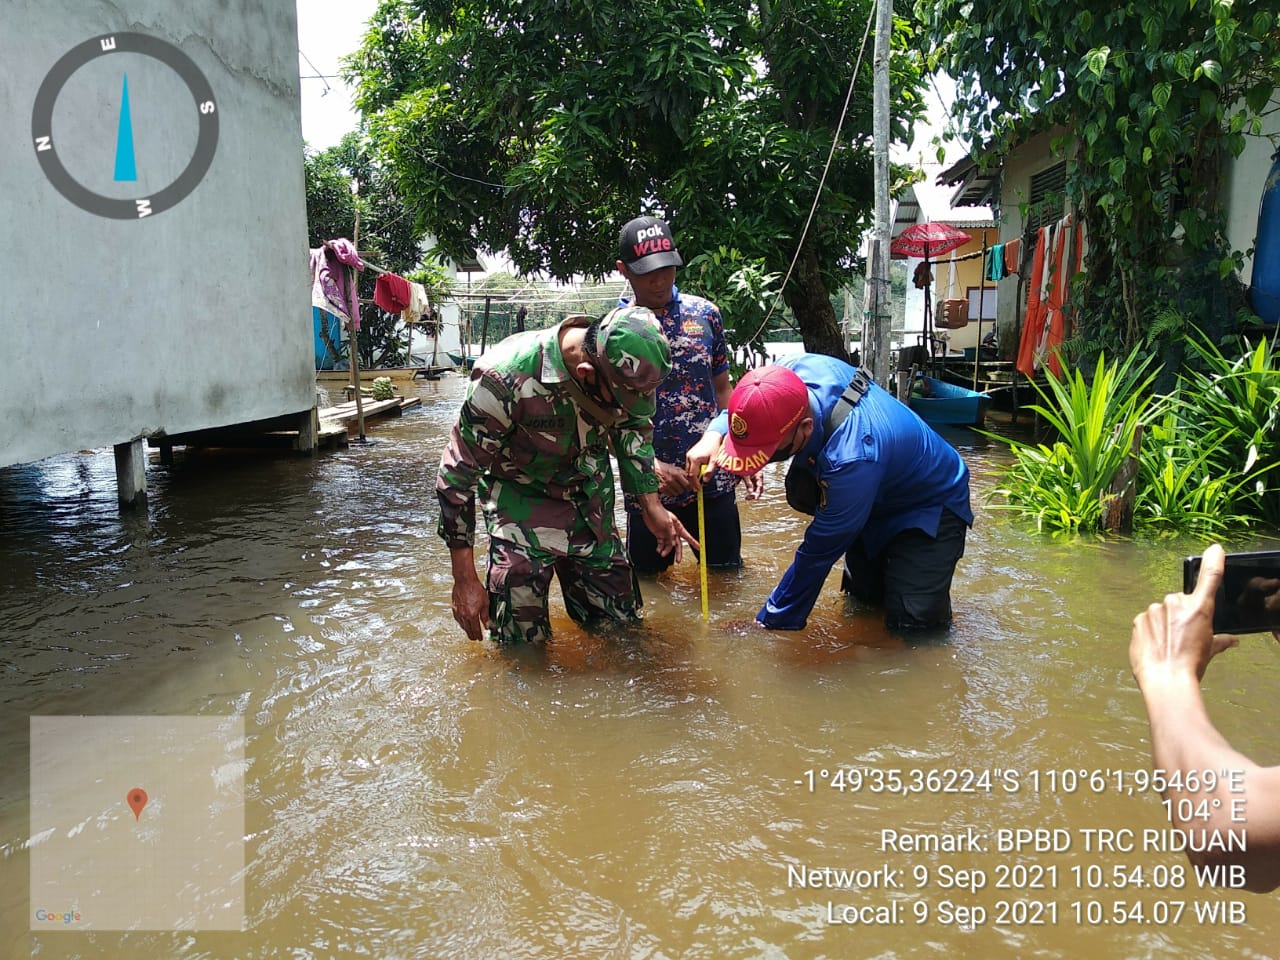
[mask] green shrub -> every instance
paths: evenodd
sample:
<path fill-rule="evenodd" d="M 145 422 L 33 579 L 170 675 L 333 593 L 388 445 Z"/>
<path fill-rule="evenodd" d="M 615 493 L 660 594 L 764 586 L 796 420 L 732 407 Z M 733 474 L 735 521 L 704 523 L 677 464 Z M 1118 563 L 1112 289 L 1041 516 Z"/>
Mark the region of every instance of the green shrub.
<path fill-rule="evenodd" d="M 1014 511 L 1044 531 L 1094 531 L 1100 528 L 1114 478 L 1130 452 L 1138 423 L 1145 423 L 1140 448 L 1134 512 L 1134 528 L 1151 533 L 1189 534 L 1212 538 L 1251 524 L 1280 525 L 1280 475 L 1272 471 L 1280 462 L 1280 372 L 1274 347 L 1265 340 L 1231 360 L 1199 333 L 1186 340 L 1192 359 L 1170 394 L 1154 398 L 1149 391 L 1158 372 L 1135 352 L 1113 367 L 1101 356 L 1090 382 L 1078 371 L 1048 380 L 1045 388 L 1035 385 L 1042 402 L 1032 407 L 1058 434 L 1052 445 L 1009 442 L 1015 458 L 995 492 L 1006 500 L 995 507 Z"/>
<path fill-rule="evenodd" d="M 1056 431 L 1059 439 L 1051 446 L 1008 441 L 1016 458 L 996 492 L 1008 501 L 997 505 L 1034 521 L 1040 531 L 1073 531 L 1097 529 L 1110 494 L 1108 489 L 1132 447 L 1134 434 L 1154 399 L 1148 393 L 1155 373 L 1148 373 L 1149 359 L 1140 359 L 1136 350 L 1118 364 L 1110 366 L 1100 354 L 1092 380 L 1086 381 L 1081 370 L 1048 377 L 1046 388 L 1032 382 L 1042 402 L 1030 407 Z"/>

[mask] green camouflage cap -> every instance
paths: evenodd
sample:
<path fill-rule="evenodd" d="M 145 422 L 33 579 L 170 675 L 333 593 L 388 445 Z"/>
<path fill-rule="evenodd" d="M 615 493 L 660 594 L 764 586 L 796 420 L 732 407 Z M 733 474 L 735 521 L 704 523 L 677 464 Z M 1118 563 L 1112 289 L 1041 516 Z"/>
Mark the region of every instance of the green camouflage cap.
<path fill-rule="evenodd" d="M 627 306 L 616 308 L 600 320 L 596 337 L 596 360 L 607 376 L 618 405 L 631 416 L 651 419 L 656 409 L 655 390 L 671 369 L 669 344 L 653 312 L 645 307 Z"/>

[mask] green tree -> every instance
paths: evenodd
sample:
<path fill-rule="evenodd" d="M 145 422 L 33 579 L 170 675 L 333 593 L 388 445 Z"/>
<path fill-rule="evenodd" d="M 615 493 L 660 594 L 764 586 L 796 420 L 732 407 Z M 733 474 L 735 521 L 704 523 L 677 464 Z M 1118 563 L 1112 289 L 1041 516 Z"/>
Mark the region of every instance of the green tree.
<path fill-rule="evenodd" d="M 447 278 L 438 264 L 422 264 L 420 236 L 393 183 L 373 157 L 367 142 L 356 133 L 348 133 L 337 146 L 318 152 L 308 151 L 304 159 L 309 245 L 314 248 L 333 238 L 357 239 L 361 258 L 382 268 L 404 276 L 416 270 L 426 270 L 426 286 L 433 302 L 439 302 L 448 292 Z M 400 339 L 395 317 L 384 313 L 371 302 L 377 275 L 368 269 L 360 274 L 361 326 L 358 342 L 361 363 L 368 366 L 401 364 L 407 361 L 407 344 Z"/>
<path fill-rule="evenodd" d="M 1227 0 L 1125 0 L 1109 4 L 1082 4 L 1074 0 L 939 0 L 916 7 L 936 46 L 935 63 L 957 79 L 956 117 L 971 140 L 999 156 L 1030 134 L 1061 125 L 1076 148 L 1067 165 L 1066 195 L 1084 217 L 1091 244 L 1085 283 L 1078 301 L 1082 341 L 1123 354 L 1142 340 L 1161 306 L 1174 304 L 1216 336 L 1222 334 L 1238 303 L 1240 253 L 1228 249 L 1220 190 L 1223 160 L 1242 152 L 1247 134 L 1259 135 L 1262 115 L 1280 78 L 1280 38 L 1273 6 Z"/>
<path fill-rule="evenodd" d="M 347 63 L 370 136 L 414 206 L 420 227 L 434 232 L 446 253 L 505 249 L 521 274 L 604 276 L 614 266 L 618 227 L 642 211 L 666 216 L 689 256 L 723 247 L 743 252 L 742 268 L 783 277 L 799 244 L 796 268 L 783 292 L 810 349 L 842 356 L 844 349 L 828 295 L 854 261 L 871 202 L 869 42 L 816 215 L 802 244 L 800 238 L 828 156 L 867 24 L 870 0 L 760 0 L 756 3 L 679 0 L 495 0 L 482 4 L 437 0 L 382 0 L 361 49 Z M 904 139 L 920 110 L 918 58 L 906 22 L 894 35 L 895 135 Z"/>

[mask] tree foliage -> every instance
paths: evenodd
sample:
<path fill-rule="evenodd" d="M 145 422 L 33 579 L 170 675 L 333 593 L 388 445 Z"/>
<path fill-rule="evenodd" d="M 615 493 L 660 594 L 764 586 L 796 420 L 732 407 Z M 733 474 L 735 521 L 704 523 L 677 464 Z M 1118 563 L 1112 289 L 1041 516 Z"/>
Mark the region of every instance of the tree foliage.
<path fill-rule="evenodd" d="M 308 152 L 304 160 L 309 246 L 315 248 L 335 238 L 357 239 L 361 258 L 381 268 L 423 282 L 433 302 L 438 302 L 449 293 L 449 281 L 439 263 L 422 263 L 420 236 L 392 181 L 372 156 L 367 143 L 356 133 L 348 133 L 337 146 L 318 152 Z M 395 316 L 384 313 L 371 302 L 377 275 L 368 269 L 360 274 L 358 287 L 361 300 L 361 329 L 358 343 L 361 363 L 367 366 L 407 363 L 407 342 L 401 342 Z"/>
<path fill-rule="evenodd" d="M 362 47 L 347 64 L 370 135 L 415 209 L 419 226 L 433 231 L 448 254 L 505 249 L 519 271 L 566 279 L 577 273 L 600 277 L 613 268 L 619 225 L 641 212 L 658 212 L 670 221 L 687 256 L 724 248 L 742 256 L 722 274 L 784 275 L 800 239 L 836 129 L 868 19 L 869 0 L 763 0 L 755 3 L 682 0 L 492 0 L 483 4 L 443 0 L 382 0 Z M 871 55 L 869 42 L 821 201 L 784 296 L 798 319 L 810 349 L 839 354 L 844 351 L 827 293 L 853 261 L 871 203 L 870 126 Z M 912 38 L 905 22 L 895 37 L 895 134 L 903 138 L 920 108 L 918 58 L 906 50 Z"/>
<path fill-rule="evenodd" d="M 1060 126 L 1067 130 L 1076 151 L 1068 163 L 1066 194 L 1086 220 L 1091 246 L 1082 301 L 1083 336 L 1098 346 L 1125 351 L 1140 341 L 1160 305 L 1173 303 L 1218 335 L 1232 313 L 1231 284 L 1242 255 L 1228 249 L 1220 188 L 1224 158 L 1241 154 L 1248 135 L 1257 135 L 1280 75 L 1280 37 L 1273 5 L 1222 0 L 1125 0 L 1108 4 L 1080 3 L 1076 0 L 941 0 L 917 6 L 937 47 L 935 63 L 957 79 L 956 117 L 979 149 L 1000 155 L 1030 134 Z"/>

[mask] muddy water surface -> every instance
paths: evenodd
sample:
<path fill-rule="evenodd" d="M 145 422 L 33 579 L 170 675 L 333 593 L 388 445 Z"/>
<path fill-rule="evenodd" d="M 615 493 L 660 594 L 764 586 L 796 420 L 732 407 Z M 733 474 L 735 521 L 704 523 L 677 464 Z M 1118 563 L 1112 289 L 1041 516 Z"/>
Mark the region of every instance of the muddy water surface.
<path fill-rule="evenodd" d="M 1125 660 L 1129 620 L 1140 607 L 1177 584 L 1180 555 L 1196 545 L 1043 540 L 982 509 L 956 580 L 956 626 L 947 640 L 909 646 L 884 632 L 875 614 L 846 609 L 833 576 L 805 633 L 770 633 L 742 628 L 788 563 L 802 526 L 781 500 L 781 475 L 771 475 L 765 501 L 744 507 L 746 570 L 712 579 L 711 624 L 701 622 L 696 568 L 690 563 L 646 587 L 644 630 L 612 638 L 584 635 L 555 610 L 556 641 L 545 654 L 506 655 L 466 641 L 450 619 L 448 556 L 435 533 L 434 468 L 462 391 L 459 379 L 416 385 L 424 407 L 371 432 L 377 443 L 307 460 L 256 454 L 194 454 L 152 469 L 148 517 L 122 517 L 115 507 L 111 453 L 62 457 L 0 474 L 0 957 L 114 958 L 1003 957 L 1259 957 L 1280 955 L 1280 904 L 1272 898 L 1202 888 L 1179 853 L 1142 849 L 1143 832 L 1164 826 L 1158 797 L 1132 788 L 1148 762 L 1146 721 Z M 28 720 L 31 715 L 240 715 L 246 726 L 244 924 L 243 932 L 31 932 Z M 1264 762 L 1280 761 L 1274 706 L 1280 687 L 1280 650 L 1255 636 L 1212 666 L 1207 687 L 1214 717 L 1237 746 Z M 980 500 L 1006 453 L 959 433 Z M 999 850 L 1001 831 L 1024 831 L 1022 850 Z"/>

